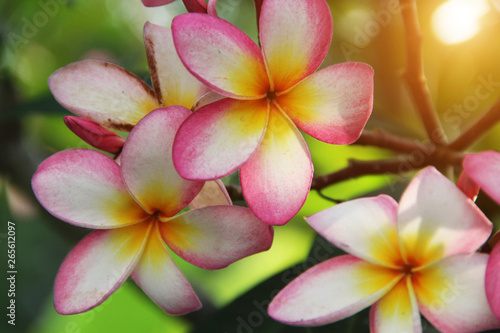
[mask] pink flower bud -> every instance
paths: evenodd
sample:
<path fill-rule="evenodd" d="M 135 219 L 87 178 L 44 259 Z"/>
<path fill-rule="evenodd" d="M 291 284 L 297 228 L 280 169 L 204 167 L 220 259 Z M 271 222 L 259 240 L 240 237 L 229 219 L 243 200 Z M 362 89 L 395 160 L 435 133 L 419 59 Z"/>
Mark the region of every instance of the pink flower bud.
<path fill-rule="evenodd" d="M 123 146 L 125 141 L 124 139 L 115 133 L 90 120 L 85 119 L 73 116 L 65 116 L 63 119 L 66 125 L 70 130 L 87 143 L 94 147 L 110 153 L 115 154 L 119 152 Z"/>

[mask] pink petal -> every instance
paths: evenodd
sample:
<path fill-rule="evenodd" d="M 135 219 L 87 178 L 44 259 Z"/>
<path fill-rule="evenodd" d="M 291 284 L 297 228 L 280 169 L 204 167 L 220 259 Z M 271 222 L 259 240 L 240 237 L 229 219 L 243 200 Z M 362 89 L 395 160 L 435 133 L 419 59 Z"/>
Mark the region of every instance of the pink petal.
<path fill-rule="evenodd" d="M 70 130 L 87 143 L 94 147 L 113 154 L 120 152 L 125 141 L 124 139 L 115 133 L 90 120 L 85 119 L 73 116 L 64 116 L 63 121 Z"/>
<path fill-rule="evenodd" d="M 275 225 L 281 225 L 287 223 L 300 209 L 308 196 L 313 174 L 313 167 L 309 150 L 301 134 L 287 116 L 276 109 L 271 109 L 268 125 L 265 136 L 259 148 L 246 164 L 241 167 L 240 174 L 241 185 L 244 197 L 249 206 L 257 217 L 264 222 Z"/>
<path fill-rule="evenodd" d="M 175 105 L 180 105 L 190 109 L 201 96 L 208 92 L 208 88 L 189 73 L 185 68 L 178 56 L 173 43 L 172 34 L 170 29 L 147 22 L 144 27 L 144 40 L 148 57 L 148 62 L 155 91 L 159 101 L 164 107 Z"/>
<path fill-rule="evenodd" d="M 221 269 L 236 261 L 253 254 L 270 249 L 273 237 L 273 228 L 259 221 L 248 208 L 237 206 L 211 206 L 190 211 L 175 217 L 160 225 L 160 231 L 164 240 L 173 251 L 185 260 L 199 267 L 206 269 Z"/>
<path fill-rule="evenodd" d="M 373 263 L 388 267 L 399 268 L 402 262 L 397 236 L 397 204 L 391 197 L 384 195 L 371 198 L 363 198 L 349 201 L 333 206 L 306 218 L 310 226 L 334 245 L 351 254 Z"/>
<path fill-rule="evenodd" d="M 231 199 L 228 193 L 224 184 L 219 180 L 213 181 L 206 181 L 202 189 L 196 197 L 189 203 L 190 210 L 202 208 L 207 206 L 224 205 L 231 205 L 232 203 Z"/>
<path fill-rule="evenodd" d="M 216 8 L 217 0 L 210 0 L 208 1 L 207 12 L 208 14 L 213 16 L 216 17 L 218 16 Z"/>
<path fill-rule="evenodd" d="M 487 264 L 485 282 L 486 295 L 491 308 L 496 317 L 500 320 L 500 246 L 498 242 L 497 244 L 493 249 L 491 253 Z"/>
<path fill-rule="evenodd" d="M 189 283 L 172 258 L 162 239 L 157 227 L 155 226 L 150 235 L 142 255 L 138 263 L 131 276 L 134 280 L 152 300 L 166 312 L 173 315 L 182 315 L 201 308 L 201 303 Z"/>
<path fill-rule="evenodd" d="M 204 0 L 183 0 L 183 2 L 188 12 L 207 13 L 207 5 Z"/>
<path fill-rule="evenodd" d="M 269 87 L 269 83 L 261 51 L 258 47 L 247 35 L 227 21 L 209 15 L 195 14 L 183 14 L 174 18 L 172 28 L 174 43 L 181 59 L 188 70 L 195 76 L 212 89 L 221 94 L 230 97 L 252 99 L 265 97 Z"/>
<path fill-rule="evenodd" d="M 203 182 L 185 180 L 180 177 L 174 167 L 172 159 L 172 145 L 175 134 L 180 125 L 192 112 L 181 106 L 172 106 L 165 109 L 159 109 L 152 112 L 142 119 L 133 129 L 127 139 L 121 155 L 121 165 L 124 182 L 139 203 L 151 214 L 158 211 L 167 217 L 173 216 L 184 208 L 199 192 L 203 186 Z"/>
<path fill-rule="evenodd" d="M 344 255 L 330 259 L 310 268 L 285 287 L 271 302 L 268 308 L 269 315 L 274 319 L 287 324 L 301 326 L 316 326 L 328 324 L 348 317 L 362 310 L 377 301 L 393 288 L 402 279 L 402 274 L 396 271 L 368 263 L 350 255 Z"/>
<path fill-rule="evenodd" d="M 54 72 L 49 78 L 48 82 L 50 90 L 56 99 L 62 106 L 81 117 L 90 119 L 102 126 L 122 130 L 129 130 L 145 115 L 159 106 L 154 93 L 140 78 L 119 66 L 104 61 L 91 59 L 72 63 Z"/>
<path fill-rule="evenodd" d="M 119 167 L 113 159 L 97 151 L 85 149 L 73 149 L 56 153 L 44 161 L 38 168 L 32 180 L 33 190 L 39 202 L 53 215 L 62 220 L 75 225 L 90 228 L 114 228 L 139 222 L 146 218 L 147 214 L 134 200 L 127 190 L 122 180 Z"/>
<path fill-rule="evenodd" d="M 332 144 L 350 144 L 358 139 L 371 113 L 373 105 L 373 69 L 364 63 L 350 63 L 344 63 L 328 67 L 312 75 L 286 93 L 278 97 L 278 103 L 300 129 L 317 139 Z"/>
<path fill-rule="evenodd" d="M 73 314 L 87 311 L 103 302 L 127 279 L 137 262 L 144 247 L 150 224 L 145 222 L 136 225 L 112 230 L 101 230 L 92 232 L 76 245 L 74 249 L 69 253 L 62 264 L 56 277 L 54 288 L 54 305 L 57 312 L 61 314 Z"/>
<path fill-rule="evenodd" d="M 168 4 L 174 1 L 175 0 L 142 0 L 143 5 L 147 7 L 152 7 L 161 6 L 167 4 Z"/>
<path fill-rule="evenodd" d="M 498 203 L 500 203 L 500 153 L 493 151 L 486 151 L 478 153 L 466 155 L 463 162 L 464 170 L 472 180 L 494 200 Z"/>
<path fill-rule="evenodd" d="M 411 282 L 411 279 L 408 277 L 403 279 L 386 295 L 383 298 L 373 305 L 370 311 L 370 332 L 374 333 L 397 332 L 410 332 L 417 333 L 422 331 L 419 309 Z"/>
<path fill-rule="evenodd" d="M 256 101 L 241 101 L 230 99 L 225 99 L 206 106 L 196 111 L 182 124 L 175 138 L 173 153 L 174 164 L 180 175 L 188 179 L 206 180 L 220 178 L 228 175 L 240 167 L 254 153 L 262 139 L 267 122 L 268 108 L 266 101 L 262 100 Z"/>
<path fill-rule="evenodd" d="M 454 184 L 433 167 L 427 167 L 418 174 L 410 183 L 401 198 L 398 213 L 398 231 L 402 254 L 405 259 L 416 267 L 428 264 L 439 259 L 456 254 L 474 252 L 486 241 L 492 230 L 492 224 L 472 201 L 465 196 Z"/>
<path fill-rule="evenodd" d="M 260 40 L 265 58 L 275 87 L 274 91 L 283 92 L 314 72 L 322 62 L 328 51 L 333 33 L 333 25 L 330 10 L 325 0 L 289 0 L 285 1 L 277 0 L 265 0 L 262 6 L 260 20 Z"/>
<path fill-rule="evenodd" d="M 465 170 L 460 174 L 460 175 L 457 182 L 457 186 L 467 197 L 473 201 L 475 201 L 479 193 L 480 188 L 469 176 Z"/>
<path fill-rule="evenodd" d="M 414 287 L 421 313 L 441 332 L 477 332 L 500 327 L 500 322 L 496 319 L 489 306 L 486 297 L 484 282 L 488 255 L 476 253 L 470 254 L 461 254 L 443 259 L 415 273 L 413 279 Z"/>

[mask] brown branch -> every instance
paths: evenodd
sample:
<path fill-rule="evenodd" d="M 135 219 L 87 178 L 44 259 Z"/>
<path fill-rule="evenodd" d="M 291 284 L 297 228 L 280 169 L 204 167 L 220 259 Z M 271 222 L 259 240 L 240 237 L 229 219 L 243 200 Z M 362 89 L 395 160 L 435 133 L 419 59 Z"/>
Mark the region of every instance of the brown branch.
<path fill-rule="evenodd" d="M 407 68 L 403 75 L 407 83 L 409 92 L 418 111 L 428 136 L 431 141 L 438 146 L 446 144 L 446 138 L 436 113 L 430 94 L 423 68 L 422 49 L 422 35 L 418 20 L 416 0 L 399 0 L 402 13 L 405 30 Z"/>
<path fill-rule="evenodd" d="M 435 165 L 444 164 L 457 165 L 459 166 L 463 158 L 462 153 L 453 150 L 448 147 L 438 147 L 431 143 L 422 143 L 417 141 L 406 139 L 396 135 L 380 130 L 369 131 L 365 130 L 357 141 L 352 144 L 356 145 L 373 146 L 389 149 L 395 152 L 409 154 L 412 159 L 429 159 L 430 164 Z"/>
<path fill-rule="evenodd" d="M 462 151 L 470 146 L 483 136 L 483 135 L 500 121 L 500 99 L 496 104 L 491 107 L 485 114 L 470 127 L 452 142 L 448 146 L 450 149 Z"/>

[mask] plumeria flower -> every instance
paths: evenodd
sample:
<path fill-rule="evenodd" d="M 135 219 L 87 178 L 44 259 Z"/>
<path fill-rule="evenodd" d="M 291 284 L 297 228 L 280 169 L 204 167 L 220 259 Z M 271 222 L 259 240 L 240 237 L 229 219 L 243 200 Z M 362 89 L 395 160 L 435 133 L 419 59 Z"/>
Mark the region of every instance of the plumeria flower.
<path fill-rule="evenodd" d="M 464 170 L 471 179 L 495 201 L 500 204 L 500 153 L 493 151 L 485 151 L 479 153 L 466 155 L 463 164 Z M 486 272 L 485 282 L 486 288 L 486 294 L 490 305 L 497 318 L 500 318 L 500 247 L 499 242 L 500 236 L 497 232 L 489 242 L 493 248 L 491 252 Z"/>
<path fill-rule="evenodd" d="M 191 75 L 184 67 L 177 55 L 172 39 L 172 34 L 170 29 L 147 22 L 144 27 L 144 39 L 153 88 L 153 90 L 137 76 L 123 68 L 106 61 L 91 59 L 81 61 L 70 64 L 58 70 L 51 75 L 48 82 L 50 90 L 57 101 L 68 110 L 79 116 L 93 121 L 105 127 L 128 131 L 141 119 L 150 112 L 158 108 L 174 105 L 179 105 L 191 109 L 199 98 L 208 92 L 208 88 Z"/>
<path fill-rule="evenodd" d="M 259 221 L 248 208 L 228 205 L 204 206 L 202 201 L 197 201 L 195 206 L 202 207 L 178 214 L 193 200 L 203 187 L 203 182 L 183 180 L 175 171 L 171 156 L 171 148 L 175 132 L 181 123 L 191 112 L 180 105 L 150 112 L 132 130 L 123 148 L 120 166 L 108 156 L 94 150 L 82 149 L 66 150 L 51 156 L 40 165 L 32 180 L 33 189 L 40 203 L 52 214 L 63 221 L 79 226 L 98 230 L 92 232 L 76 245 L 63 262 L 56 277 L 54 289 L 54 302 L 56 311 L 62 314 L 73 314 L 89 310 L 106 300 L 130 275 L 134 280 L 154 302 L 168 313 L 178 315 L 198 309 L 201 305 L 194 291 L 169 254 L 169 249 L 188 262 L 205 269 L 220 269 L 239 259 L 267 249 L 271 246 L 273 235 L 272 227 Z"/>
<path fill-rule="evenodd" d="M 306 218 L 307 222 L 321 235 L 348 254 L 329 259 L 309 269 L 286 286 L 271 302 L 268 309 L 270 316 L 277 320 L 291 325 L 308 326 L 322 325 L 334 322 L 352 315 L 371 305 L 370 316 L 370 332 L 422 332 L 419 310 L 438 330 L 445 332 L 474 332 L 500 327 L 486 300 L 484 279 L 488 255 L 475 252 L 487 239 L 492 229 L 492 224 L 473 203 L 450 181 L 430 166 L 419 173 L 410 183 L 402 196 L 399 204 L 387 195 L 354 200 L 340 204 Z"/>
<path fill-rule="evenodd" d="M 213 10 L 214 12 L 217 0 L 209 0 L 208 4 L 203 0 L 182 0 L 188 12 L 209 13 Z M 170 3 L 175 0 L 141 0 L 145 7 L 153 7 L 162 6 Z"/>
<path fill-rule="evenodd" d="M 290 220 L 302 206 L 310 189 L 313 172 L 310 153 L 305 141 L 297 128 L 322 141 L 334 144 L 348 144 L 357 140 L 371 112 L 373 97 L 373 71 L 368 65 L 360 63 L 346 63 L 330 66 L 314 74 L 326 55 L 332 38 L 332 19 L 328 5 L 324 0 L 265 0 L 262 5 L 259 24 L 261 49 L 243 32 L 224 20 L 207 15 L 192 13 L 177 16 L 173 21 L 172 29 L 175 46 L 183 63 L 192 74 L 216 92 L 227 97 L 198 109 L 180 128 L 174 143 L 174 164 L 181 176 L 194 180 L 218 179 L 240 169 L 240 178 L 244 198 L 254 213 L 265 223 L 280 225 Z"/>

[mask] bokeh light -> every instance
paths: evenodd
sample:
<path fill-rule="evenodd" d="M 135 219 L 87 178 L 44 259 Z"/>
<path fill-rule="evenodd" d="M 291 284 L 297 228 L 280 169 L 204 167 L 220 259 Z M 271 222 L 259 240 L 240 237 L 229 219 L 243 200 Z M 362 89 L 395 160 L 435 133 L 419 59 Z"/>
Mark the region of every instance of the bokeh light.
<path fill-rule="evenodd" d="M 490 10 L 490 5 L 487 0 L 450 0 L 445 2 L 437 8 L 433 15 L 432 20 L 434 30 L 439 39 L 448 44 L 456 44 L 470 39 L 478 33 L 481 27 L 480 21 L 482 16 Z"/>

